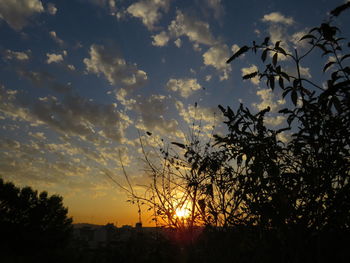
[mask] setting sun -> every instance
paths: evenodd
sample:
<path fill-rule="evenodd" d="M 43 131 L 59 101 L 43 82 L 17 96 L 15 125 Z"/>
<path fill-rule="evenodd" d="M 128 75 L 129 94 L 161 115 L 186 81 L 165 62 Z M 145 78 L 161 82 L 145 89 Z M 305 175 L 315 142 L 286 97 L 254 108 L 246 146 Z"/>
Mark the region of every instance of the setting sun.
<path fill-rule="evenodd" d="M 179 218 L 186 218 L 190 216 L 191 212 L 187 207 L 180 207 L 176 209 L 176 216 Z"/>

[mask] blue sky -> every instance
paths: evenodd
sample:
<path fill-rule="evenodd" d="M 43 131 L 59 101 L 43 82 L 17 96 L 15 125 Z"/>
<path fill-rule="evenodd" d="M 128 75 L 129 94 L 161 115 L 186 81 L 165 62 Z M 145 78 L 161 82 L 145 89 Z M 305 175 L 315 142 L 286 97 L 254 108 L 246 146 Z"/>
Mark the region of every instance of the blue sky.
<path fill-rule="evenodd" d="M 203 133 L 210 132 L 213 124 L 220 133 L 222 117 L 217 109 L 217 104 L 228 105 L 235 109 L 242 102 L 256 112 L 267 106 L 272 108 L 265 123 L 271 127 L 282 127 L 286 120 L 276 112 L 291 103 L 268 90 L 264 83 L 254 79 L 242 82 L 242 75 L 256 70 L 261 64 L 258 58 L 249 53 L 230 64 L 224 63 L 238 48 L 255 40 L 262 41 L 268 35 L 273 42 L 281 40 L 284 48 L 291 52 L 295 49 L 306 50 L 305 43 L 298 41 L 303 34 L 326 19 L 329 11 L 345 1 L 306 0 L 302 1 L 270 0 L 263 1 L 253 0 L 238 1 L 210 0 L 141 0 L 137 1 L 119 0 L 6 0 L 0 3 L 0 176 L 21 186 L 26 185 L 62 195 L 75 221 L 100 223 L 115 222 L 119 224 L 134 223 L 137 217 L 135 208 L 126 203 L 126 195 L 109 179 L 107 173 L 124 186 L 120 163 L 121 159 L 138 190 L 143 191 L 139 185 L 147 183 L 147 177 L 144 173 L 139 141 L 139 133 L 143 139 L 146 131 L 152 132 L 152 139 L 144 137 L 147 144 L 156 147 L 162 138 L 168 141 L 184 141 L 193 120 L 201 121 Z M 302 66 L 302 72 L 305 77 L 320 81 L 323 77 L 320 73 L 320 60 L 314 61 L 311 56 Z M 336 22 L 345 36 L 349 35 L 350 16 L 343 15 Z M 282 61 L 288 70 L 288 61 Z M 281 140 L 289 139 L 287 133 Z M 324 57 L 323 62 L 333 58 Z"/>

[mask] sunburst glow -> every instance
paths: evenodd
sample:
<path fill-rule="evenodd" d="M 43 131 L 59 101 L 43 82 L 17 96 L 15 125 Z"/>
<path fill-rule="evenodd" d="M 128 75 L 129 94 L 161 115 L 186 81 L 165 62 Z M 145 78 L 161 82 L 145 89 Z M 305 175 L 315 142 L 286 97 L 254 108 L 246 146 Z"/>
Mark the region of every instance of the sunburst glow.
<path fill-rule="evenodd" d="M 179 218 L 185 218 L 189 217 L 191 213 L 190 209 L 189 209 L 186 207 L 180 207 L 176 209 L 176 216 Z"/>

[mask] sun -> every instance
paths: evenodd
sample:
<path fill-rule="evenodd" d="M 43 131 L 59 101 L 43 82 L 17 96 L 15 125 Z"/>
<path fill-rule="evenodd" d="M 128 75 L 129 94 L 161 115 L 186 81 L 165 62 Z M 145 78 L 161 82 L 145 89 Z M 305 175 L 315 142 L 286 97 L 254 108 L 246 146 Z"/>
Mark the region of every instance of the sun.
<path fill-rule="evenodd" d="M 186 218 L 190 216 L 191 212 L 187 207 L 180 207 L 176 209 L 175 213 L 178 218 Z"/>

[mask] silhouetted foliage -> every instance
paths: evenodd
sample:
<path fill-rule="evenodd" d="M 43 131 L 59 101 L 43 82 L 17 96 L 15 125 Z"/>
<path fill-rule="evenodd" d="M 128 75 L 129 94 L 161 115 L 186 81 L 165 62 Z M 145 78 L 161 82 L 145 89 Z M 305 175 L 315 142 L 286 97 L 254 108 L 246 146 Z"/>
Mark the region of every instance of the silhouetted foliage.
<path fill-rule="evenodd" d="M 259 45 L 255 42 L 250 46 L 243 46 L 226 61 L 230 63 L 245 53 L 251 51 L 255 54 L 259 55 L 264 66 L 260 70 L 243 76 L 243 80 L 258 76 L 273 91 L 279 90 L 283 98 L 288 100 L 290 106 L 279 111 L 286 119 L 286 127 L 276 130 L 265 126 L 265 114 L 270 111 L 269 107 L 257 113 L 253 113 L 242 105 L 235 111 L 228 107 L 219 106 L 226 119 L 225 123 L 228 131 L 225 135 L 214 135 L 214 141 L 202 144 L 199 138 L 200 131 L 186 143 L 171 142 L 180 150 L 175 150 L 171 147 L 161 149 L 163 163 L 158 166 L 151 162 L 145 154 L 153 181 L 148 191 L 152 194 L 144 199 L 155 208 L 155 218 L 165 218 L 170 225 L 178 227 L 174 214 L 177 194 L 181 192 L 180 205 L 190 201 L 191 216 L 187 219 L 189 227 L 201 223 L 208 226 L 223 227 L 228 231 L 241 229 L 239 236 L 243 233 L 250 233 L 247 247 L 238 249 L 237 254 L 247 252 L 247 258 L 242 257 L 240 262 L 270 262 L 275 259 L 284 262 L 313 262 L 348 261 L 344 243 L 349 242 L 350 218 L 350 90 L 349 44 L 339 34 L 340 30 L 333 25 L 333 19 L 349 8 L 349 2 L 331 11 L 330 20 L 313 29 L 299 40 L 307 42 L 308 48 L 302 51 L 296 49 L 291 52 L 283 47 L 281 40 L 271 44 L 268 37 Z M 302 62 L 321 51 L 321 57 L 330 57 L 319 70 L 329 80 L 318 83 L 313 79 L 304 77 L 301 73 Z M 290 140 L 280 141 L 280 135 L 290 133 Z M 296 73 L 292 74 L 291 65 Z"/>
<path fill-rule="evenodd" d="M 39 193 L 31 189 L 30 187 L 18 188 L 13 184 L 9 182 L 4 182 L 0 177 L 0 231 L 1 249 L 9 258 L 26 261 L 34 260 L 40 263 L 40 258 L 55 254 L 55 252 L 67 246 L 70 236 L 72 228 L 72 219 L 67 217 L 67 208 L 63 207 L 62 201 L 62 197 L 56 195 L 48 196 L 48 192 L 43 192 Z"/>

